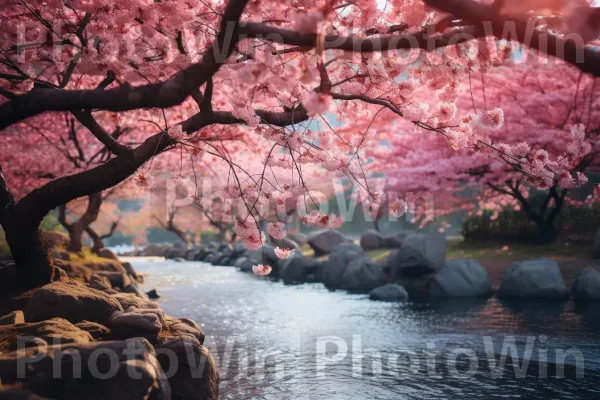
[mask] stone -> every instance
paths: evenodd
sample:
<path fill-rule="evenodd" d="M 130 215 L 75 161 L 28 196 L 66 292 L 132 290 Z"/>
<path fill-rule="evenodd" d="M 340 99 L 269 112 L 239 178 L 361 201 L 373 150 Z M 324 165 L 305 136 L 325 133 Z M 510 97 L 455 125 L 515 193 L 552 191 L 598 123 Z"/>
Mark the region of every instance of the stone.
<path fill-rule="evenodd" d="M 68 282 L 53 282 L 35 290 L 24 311 L 26 321 L 36 322 L 56 317 L 64 318 L 72 323 L 76 323 L 85 320 L 96 322 L 107 325 L 114 311 L 123 311 L 122 307 L 116 299 L 101 291 L 87 287 L 76 282 L 70 281 Z"/>
<path fill-rule="evenodd" d="M 195 340 L 188 338 L 172 338 L 172 339 L 158 346 L 156 350 L 158 359 L 164 371 L 175 371 L 173 375 L 169 377 L 170 386 L 172 387 L 174 399 L 204 400 L 217 400 L 219 391 L 219 373 L 210 351 Z M 174 361 L 178 364 L 173 366 Z"/>
<path fill-rule="evenodd" d="M 360 241 L 360 247 L 366 251 L 378 249 L 387 247 L 386 246 L 385 238 L 376 230 L 371 229 L 362 234 Z"/>
<path fill-rule="evenodd" d="M 401 248 L 404 241 L 408 236 L 414 234 L 413 232 L 405 231 L 401 231 L 384 237 L 385 244 L 385 248 L 396 249 Z"/>
<path fill-rule="evenodd" d="M 140 298 L 147 299 L 146 295 L 134 281 L 133 283 L 129 285 L 122 289 L 123 294 L 124 293 L 130 293 L 135 295 Z"/>
<path fill-rule="evenodd" d="M 82 321 L 75 324 L 75 326 L 82 330 L 87 332 L 91 335 L 94 340 L 101 340 L 106 338 L 110 335 L 110 330 L 105 326 L 95 322 L 87 321 Z"/>
<path fill-rule="evenodd" d="M 24 315 L 23 311 L 19 310 L 17 310 L 5 315 L 0 317 L 0 326 L 3 325 L 7 325 L 20 324 L 25 323 Z"/>
<path fill-rule="evenodd" d="M 140 399 L 167 400 L 172 398 L 171 387 L 151 345 L 141 337 L 124 341 L 99 342 L 82 344 L 75 343 L 58 346 L 49 346 L 41 353 L 35 348 L 27 348 L 0 355 L 0 373 L 3 385 L 22 382 L 23 388 L 44 397 L 60 399 L 113 400 L 136 400 Z M 24 371 L 24 377 L 17 377 L 18 366 L 24 360 L 29 360 Z M 62 379 L 55 379 L 58 370 Z"/>
<path fill-rule="evenodd" d="M 600 259 L 600 231 L 598 231 L 595 236 L 594 245 L 594 259 Z"/>
<path fill-rule="evenodd" d="M 308 239 L 307 235 L 304 234 L 300 232 L 296 232 L 296 233 L 289 235 L 290 239 L 292 240 L 300 246 L 305 246 L 303 245 L 307 244 Z"/>
<path fill-rule="evenodd" d="M 572 288 L 572 294 L 575 300 L 582 301 L 596 301 L 600 300 L 600 271 L 589 267 L 583 270 L 578 276 L 574 282 Z"/>
<path fill-rule="evenodd" d="M 296 284 L 308 282 L 316 280 L 316 277 L 320 263 L 319 261 L 314 259 L 303 256 L 302 253 L 294 252 L 288 259 L 282 260 L 279 275 L 280 279 L 282 279 L 285 284 Z"/>
<path fill-rule="evenodd" d="M 160 306 L 156 303 L 144 298 L 142 298 L 134 294 L 130 293 L 118 293 L 111 296 L 118 301 L 121 306 L 123 310 L 133 307 L 141 309 L 160 309 Z"/>
<path fill-rule="evenodd" d="M 243 272 L 252 272 L 252 266 L 255 265 L 255 262 L 251 260 L 246 257 L 240 257 L 236 262 L 234 266 L 238 269 Z"/>
<path fill-rule="evenodd" d="M 53 318 L 39 322 L 0 326 L 0 353 L 16 350 L 19 345 L 19 338 L 24 346 L 31 346 L 37 344 L 33 338 L 40 339 L 49 344 L 80 343 L 88 343 L 93 341 L 93 337 L 87 332 L 77 327 L 66 320 L 61 318 Z"/>
<path fill-rule="evenodd" d="M 342 243 L 352 242 L 352 240 L 338 231 L 330 229 L 326 229 L 324 230 L 320 230 L 309 233 L 307 237 L 307 242 L 312 249 L 317 257 L 323 255 L 331 253 L 336 246 Z"/>
<path fill-rule="evenodd" d="M 132 307 L 126 311 L 114 313 L 109 323 L 111 338 L 118 339 L 127 339 L 135 337 L 143 337 L 147 339 L 151 342 L 155 341 L 162 328 L 161 320 L 156 309 L 151 310 L 136 309 Z"/>
<path fill-rule="evenodd" d="M 555 261 L 548 259 L 538 259 L 526 261 L 515 262 L 505 273 L 497 294 L 499 298 L 532 299 L 537 299 L 560 300 L 568 298 L 568 290 L 563 279 L 558 265 Z"/>
<path fill-rule="evenodd" d="M 400 249 L 393 250 L 390 255 L 388 261 L 388 265 L 393 279 L 396 280 L 402 277 L 416 277 L 433 273 L 440 269 L 444 263 L 447 247 L 446 239 L 442 234 L 432 233 L 427 234 L 413 234 L 406 237 Z"/>
<path fill-rule="evenodd" d="M 381 266 L 367 258 L 360 258 L 350 262 L 346 268 L 341 281 L 341 288 L 345 290 L 357 292 L 368 292 L 384 284 L 385 282 L 385 275 Z"/>
<path fill-rule="evenodd" d="M 487 271 L 475 260 L 469 259 L 457 260 L 448 260 L 440 270 L 435 275 L 431 283 L 430 290 L 430 294 L 432 298 L 462 298 L 485 297 L 490 295 L 492 291 L 492 286 Z"/>
<path fill-rule="evenodd" d="M 110 259 L 115 260 L 119 260 L 117 255 L 111 250 L 107 248 L 100 248 L 96 253 L 96 254 L 98 257 Z"/>
<path fill-rule="evenodd" d="M 176 318 L 165 316 L 164 320 L 163 327 L 160 333 L 158 343 L 164 343 L 175 338 L 188 338 L 197 341 L 199 344 L 203 344 L 205 339 L 205 335 L 200 327 L 192 320 L 185 318 Z"/>
<path fill-rule="evenodd" d="M 157 289 L 153 289 L 145 293 L 149 299 L 158 299 L 161 297 L 158 292 Z"/>
<path fill-rule="evenodd" d="M 114 292 L 112 285 L 110 281 L 107 277 L 94 273 L 92 273 L 88 279 L 88 283 L 89 287 L 106 292 Z"/>
<path fill-rule="evenodd" d="M 387 284 L 374 289 L 369 293 L 370 299 L 375 300 L 391 302 L 403 302 L 408 301 L 408 294 L 406 290 L 401 286 L 396 284 Z"/>
<path fill-rule="evenodd" d="M 140 281 L 140 277 L 135 270 L 131 264 L 132 263 L 127 262 L 123 262 L 122 265 L 125 270 L 129 276 L 136 281 Z"/>
<path fill-rule="evenodd" d="M 71 256 L 69 252 L 59 250 L 55 248 L 52 248 L 52 255 L 55 260 L 64 260 L 69 261 L 71 258 Z"/>
<path fill-rule="evenodd" d="M 147 257 L 158 257 L 162 256 L 165 251 L 165 247 L 160 245 L 155 244 L 151 244 L 147 246 L 140 252 L 140 256 Z"/>
<path fill-rule="evenodd" d="M 65 233 L 57 231 L 43 231 L 43 236 L 46 240 L 50 248 L 59 247 L 66 247 L 69 243 L 69 236 Z"/>
<path fill-rule="evenodd" d="M 364 251 L 357 245 L 353 243 L 343 243 L 335 247 L 322 267 L 321 278 L 326 287 L 334 289 L 340 287 L 343 276 L 349 263 L 355 260 L 368 257 Z"/>

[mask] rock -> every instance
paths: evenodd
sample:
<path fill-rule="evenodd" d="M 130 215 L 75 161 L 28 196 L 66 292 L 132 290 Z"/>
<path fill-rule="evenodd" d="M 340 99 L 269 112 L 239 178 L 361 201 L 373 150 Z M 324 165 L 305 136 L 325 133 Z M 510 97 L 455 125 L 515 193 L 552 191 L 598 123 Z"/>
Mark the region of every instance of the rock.
<path fill-rule="evenodd" d="M 69 261 L 71 258 L 71 254 L 65 251 L 61 251 L 55 248 L 52 248 L 52 255 L 55 260 L 64 260 Z"/>
<path fill-rule="evenodd" d="M 341 288 L 345 290 L 359 292 L 368 292 L 384 284 L 385 282 L 385 275 L 381 266 L 367 258 L 360 258 L 349 263 L 346 268 L 341 281 Z"/>
<path fill-rule="evenodd" d="M 378 249 L 386 247 L 386 242 L 384 237 L 376 230 L 370 229 L 363 234 L 360 239 L 360 247 L 366 251 Z"/>
<path fill-rule="evenodd" d="M 401 286 L 396 284 L 387 284 L 374 289 L 369 293 L 370 299 L 375 300 L 385 301 L 392 302 L 404 302 L 408 300 L 408 294 L 406 290 Z"/>
<path fill-rule="evenodd" d="M 220 253 L 215 254 L 211 261 L 211 265 L 215 266 L 219 266 L 222 265 L 221 261 L 224 257 L 224 255 L 223 254 L 219 252 Z"/>
<path fill-rule="evenodd" d="M 298 251 L 300 251 L 300 247 L 299 244 L 292 240 L 286 237 L 282 239 L 273 239 L 272 242 L 274 246 L 282 248 L 286 248 Z"/>
<path fill-rule="evenodd" d="M 282 262 L 281 265 L 279 276 L 285 284 L 295 284 L 308 282 L 316 280 L 316 274 L 317 276 L 320 263 L 319 261 L 311 258 L 307 258 L 298 252 L 294 252 L 292 256 Z"/>
<path fill-rule="evenodd" d="M 163 256 L 164 250 L 165 252 L 165 247 L 160 245 L 155 244 L 151 244 L 147 246 L 140 252 L 140 256 L 147 257 L 158 257 Z"/>
<path fill-rule="evenodd" d="M 145 299 L 130 293 L 118 293 L 112 296 L 112 297 L 118 301 L 121 306 L 123 310 L 133 307 L 141 309 L 160 309 L 160 306 L 158 304 L 147 299 Z"/>
<path fill-rule="evenodd" d="M 435 275 L 431 283 L 430 290 L 430 294 L 432 298 L 451 298 L 483 297 L 491 295 L 492 287 L 487 272 L 476 260 L 467 259 L 465 260 L 449 260 L 444 265 Z"/>
<path fill-rule="evenodd" d="M 60 282 L 54 282 L 37 289 L 24 309 L 26 321 L 36 322 L 56 317 L 64 318 L 72 323 L 88 320 L 102 324 L 107 325 L 114 311 L 124 311 L 117 300 L 104 292 L 90 288 L 78 283 L 70 281 L 66 283 Z"/>
<path fill-rule="evenodd" d="M 600 231 L 598 231 L 595 237 L 594 246 L 594 259 L 600 259 Z"/>
<path fill-rule="evenodd" d="M 100 248 L 96 253 L 96 254 L 98 257 L 110 259 L 119 261 L 118 260 L 118 257 L 114 252 L 109 249 L 105 248 Z"/>
<path fill-rule="evenodd" d="M 343 276 L 349 263 L 358 259 L 364 258 L 368 259 L 368 257 L 364 251 L 357 245 L 353 243 L 343 243 L 335 247 L 324 264 L 321 273 L 322 280 L 326 287 L 331 288 L 339 288 L 341 285 Z"/>
<path fill-rule="evenodd" d="M 400 248 L 401 248 L 404 241 L 408 236 L 414 234 L 413 232 L 405 231 L 401 231 L 384 237 L 385 244 L 385 248 L 395 249 Z"/>
<path fill-rule="evenodd" d="M 94 273 L 100 276 L 107 278 L 110 282 L 111 286 L 114 288 L 118 288 L 122 289 L 132 284 L 131 280 L 127 274 L 121 272 L 105 271 L 97 271 Z"/>
<path fill-rule="evenodd" d="M 156 289 L 149 290 L 151 291 L 146 292 L 147 297 L 150 299 L 157 299 L 161 297 L 157 291 Z"/>
<path fill-rule="evenodd" d="M 122 289 L 123 294 L 124 293 L 130 293 L 135 295 L 143 299 L 147 299 L 147 297 L 145 293 L 144 293 L 135 282 L 131 284 Z"/>
<path fill-rule="evenodd" d="M 143 337 L 147 339 L 151 342 L 155 341 L 162 328 L 161 320 L 155 309 L 151 310 L 136 309 L 132 307 L 126 311 L 114 313 L 109 323 L 111 338 L 120 339 L 127 339 L 135 337 Z"/>
<path fill-rule="evenodd" d="M 98 323 L 89 321 L 82 321 L 75 324 L 75 326 L 82 330 L 87 332 L 91 335 L 94 340 L 101 340 L 106 338 L 110 335 L 110 330 L 106 327 Z"/>
<path fill-rule="evenodd" d="M 123 262 L 122 265 L 125 270 L 129 276 L 131 276 L 133 280 L 139 281 L 140 279 L 140 277 L 135 270 L 132 265 L 128 262 Z"/>
<path fill-rule="evenodd" d="M 53 282 L 59 281 L 62 282 L 66 282 L 70 280 L 69 276 L 68 275 L 63 269 L 56 265 L 55 266 L 55 271 L 53 279 Z"/>
<path fill-rule="evenodd" d="M 157 357 L 164 371 L 174 371 L 174 375 L 169 377 L 170 386 L 173 387 L 173 399 L 208 400 L 218 400 L 219 378 L 218 370 L 211 354 L 208 349 L 200 344 L 196 341 L 189 338 L 173 338 L 156 348 Z M 173 365 L 174 361 L 178 364 Z"/>
<path fill-rule="evenodd" d="M 300 246 L 302 246 L 306 244 L 308 240 L 308 236 L 300 232 L 298 232 L 291 235 L 289 235 L 290 239 L 292 240 Z"/>
<path fill-rule="evenodd" d="M 66 320 L 61 318 L 52 318 L 45 321 L 2 326 L 0 328 L 0 353 L 15 350 L 19 347 L 24 346 L 36 345 L 34 338 L 40 339 L 49 344 L 80 343 L 88 343 L 93 341 L 93 337 L 87 332 L 77 327 Z"/>
<path fill-rule="evenodd" d="M 447 246 L 445 236 L 437 234 L 413 234 L 406 237 L 400 249 L 393 250 L 390 255 L 388 261 L 388 265 L 393 279 L 396 280 L 403 276 L 414 277 L 430 274 L 440 269 L 444 263 Z"/>
<path fill-rule="evenodd" d="M 194 340 L 200 344 L 204 344 L 205 336 L 201 328 L 192 320 L 185 318 L 176 318 L 165 316 L 163 326 L 159 336 L 158 345 L 162 344 L 175 338 L 186 338 Z"/>
<path fill-rule="evenodd" d="M 238 269 L 243 272 L 252 272 L 252 266 L 255 265 L 255 262 L 245 257 L 240 257 L 236 262 L 234 266 Z"/>
<path fill-rule="evenodd" d="M 117 292 L 112 289 L 112 285 L 110 281 L 107 277 L 99 275 L 93 272 L 89 277 L 88 282 L 89 287 L 102 291 L 107 292 Z"/>
<path fill-rule="evenodd" d="M 7 315 L 1 316 L 0 319 L 0 325 L 7 325 L 20 324 L 25 323 L 24 315 L 23 311 L 19 310 L 11 312 Z"/>
<path fill-rule="evenodd" d="M 43 237 L 47 240 L 49 247 L 53 248 L 56 247 L 67 247 L 69 241 L 69 237 L 66 233 L 55 231 L 43 231 Z"/>
<path fill-rule="evenodd" d="M 0 374 L 3 384 L 22 382 L 23 388 L 44 397 L 61 399 L 112 400 L 136 400 L 140 399 L 167 400 L 172 398 L 170 385 L 156 357 L 153 349 L 147 341 L 141 338 L 126 341 L 100 342 L 81 344 L 70 344 L 59 346 L 50 346 L 38 355 L 38 349 L 28 348 L 0 355 Z M 30 360 L 24 369 L 17 367 L 23 364 L 24 360 Z M 18 380 L 17 371 L 23 369 L 23 375 Z M 55 379 L 59 371 L 62 379 Z"/>
<path fill-rule="evenodd" d="M 177 257 L 173 258 L 173 261 L 178 262 L 185 262 L 186 260 L 185 258 L 181 257 Z"/>
<path fill-rule="evenodd" d="M 352 240 L 341 233 L 335 230 L 329 229 L 324 229 L 326 230 L 321 230 L 310 233 L 307 238 L 307 242 L 314 251 L 317 257 L 322 255 L 331 253 L 334 247 L 342 243 L 352 242 Z"/>
<path fill-rule="evenodd" d="M 0 262 L 0 288 L 11 288 L 15 286 L 16 280 L 16 264 L 12 261 L 7 261 L 3 262 Z"/>
<path fill-rule="evenodd" d="M 595 301 L 600 300 L 600 271 L 593 268 L 588 267 L 581 272 L 574 282 L 572 288 L 572 294 L 575 300 L 589 301 L 590 300 Z"/>
<path fill-rule="evenodd" d="M 547 259 L 539 259 L 535 260 L 516 262 L 506 271 L 502 282 L 498 291 L 498 298 L 541 299 L 566 299 L 568 296 L 568 290 L 563 279 L 558 265 L 555 261 Z"/>

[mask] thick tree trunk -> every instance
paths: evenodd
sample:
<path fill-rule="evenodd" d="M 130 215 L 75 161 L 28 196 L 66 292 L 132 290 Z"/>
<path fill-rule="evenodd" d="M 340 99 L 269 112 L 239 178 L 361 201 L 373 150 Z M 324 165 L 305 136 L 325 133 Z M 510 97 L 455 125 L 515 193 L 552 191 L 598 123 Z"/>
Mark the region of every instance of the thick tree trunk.
<path fill-rule="evenodd" d="M 102 239 L 101 236 L 96 233 L 91 227 L 92 226 L 88 226 L 86 229 L 86 233 L 89 235 L 93 242 L 92 251 L 93 253 L 97 253 L 100 249 L 104 248 L 104 244 Z"/>

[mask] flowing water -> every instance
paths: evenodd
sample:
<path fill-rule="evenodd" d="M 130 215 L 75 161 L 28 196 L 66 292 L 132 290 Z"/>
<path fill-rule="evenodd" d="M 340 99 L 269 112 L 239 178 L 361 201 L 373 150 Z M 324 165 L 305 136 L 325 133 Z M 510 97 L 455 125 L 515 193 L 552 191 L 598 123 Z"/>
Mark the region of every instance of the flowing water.
<path fill-rule="evenodd" d="M 201 325 L 206 335 L 205 345 L 210 348 L 220 369 L 221 381 L 221 398 L 226 399 L 467 399 L 522 398 L 559 399 L 600 398 L 600 305 L 577 306 L 571 302 L 543 304 L 536 303 L 506 304 L 493 298 L 486 301 L 448 301 L 436 304 L 401 304 L 370 301 L 367 296 L 329 291 L 319 284 L 291 286 L 242 273 L 231 267 L 217 267 L 198 262 L 177 263 L 170 261 L 133 261 L 134 267 L 146 275 L 145 289 L 157 288 L 162 297 L 159 302 L 167 314 L 193 319 Z"/>

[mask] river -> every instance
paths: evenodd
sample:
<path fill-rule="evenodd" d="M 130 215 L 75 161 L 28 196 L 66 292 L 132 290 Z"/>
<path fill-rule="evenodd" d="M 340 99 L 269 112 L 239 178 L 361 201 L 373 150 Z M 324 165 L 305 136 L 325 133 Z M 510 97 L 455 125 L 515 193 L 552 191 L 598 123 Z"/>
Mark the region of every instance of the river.
<path fill-rule="evenodd" d="M 577 306 L 571 302 L 548 304 L 505 304 L 493 298 L 486 301 L 449 301 L 437 304 L 401 304 L 370 301 L 367 296 L 328 291 L 320 283 L 291 286 L 242 273 L 231 267 L 218 267 L 198 262 L 177 262 L 168 261 L 133 261 L 136 271 L 146 274 L 145 289 L 156 288 L 162 296 L 159 302 L 167 314 L 194 319 L 206 333 L 205 345 L 211 349 L 221 373 L 221 398 L 226 399 L 466 399 L 523 398 L 560 399 L 600 398 L 600 305 Z"/>

